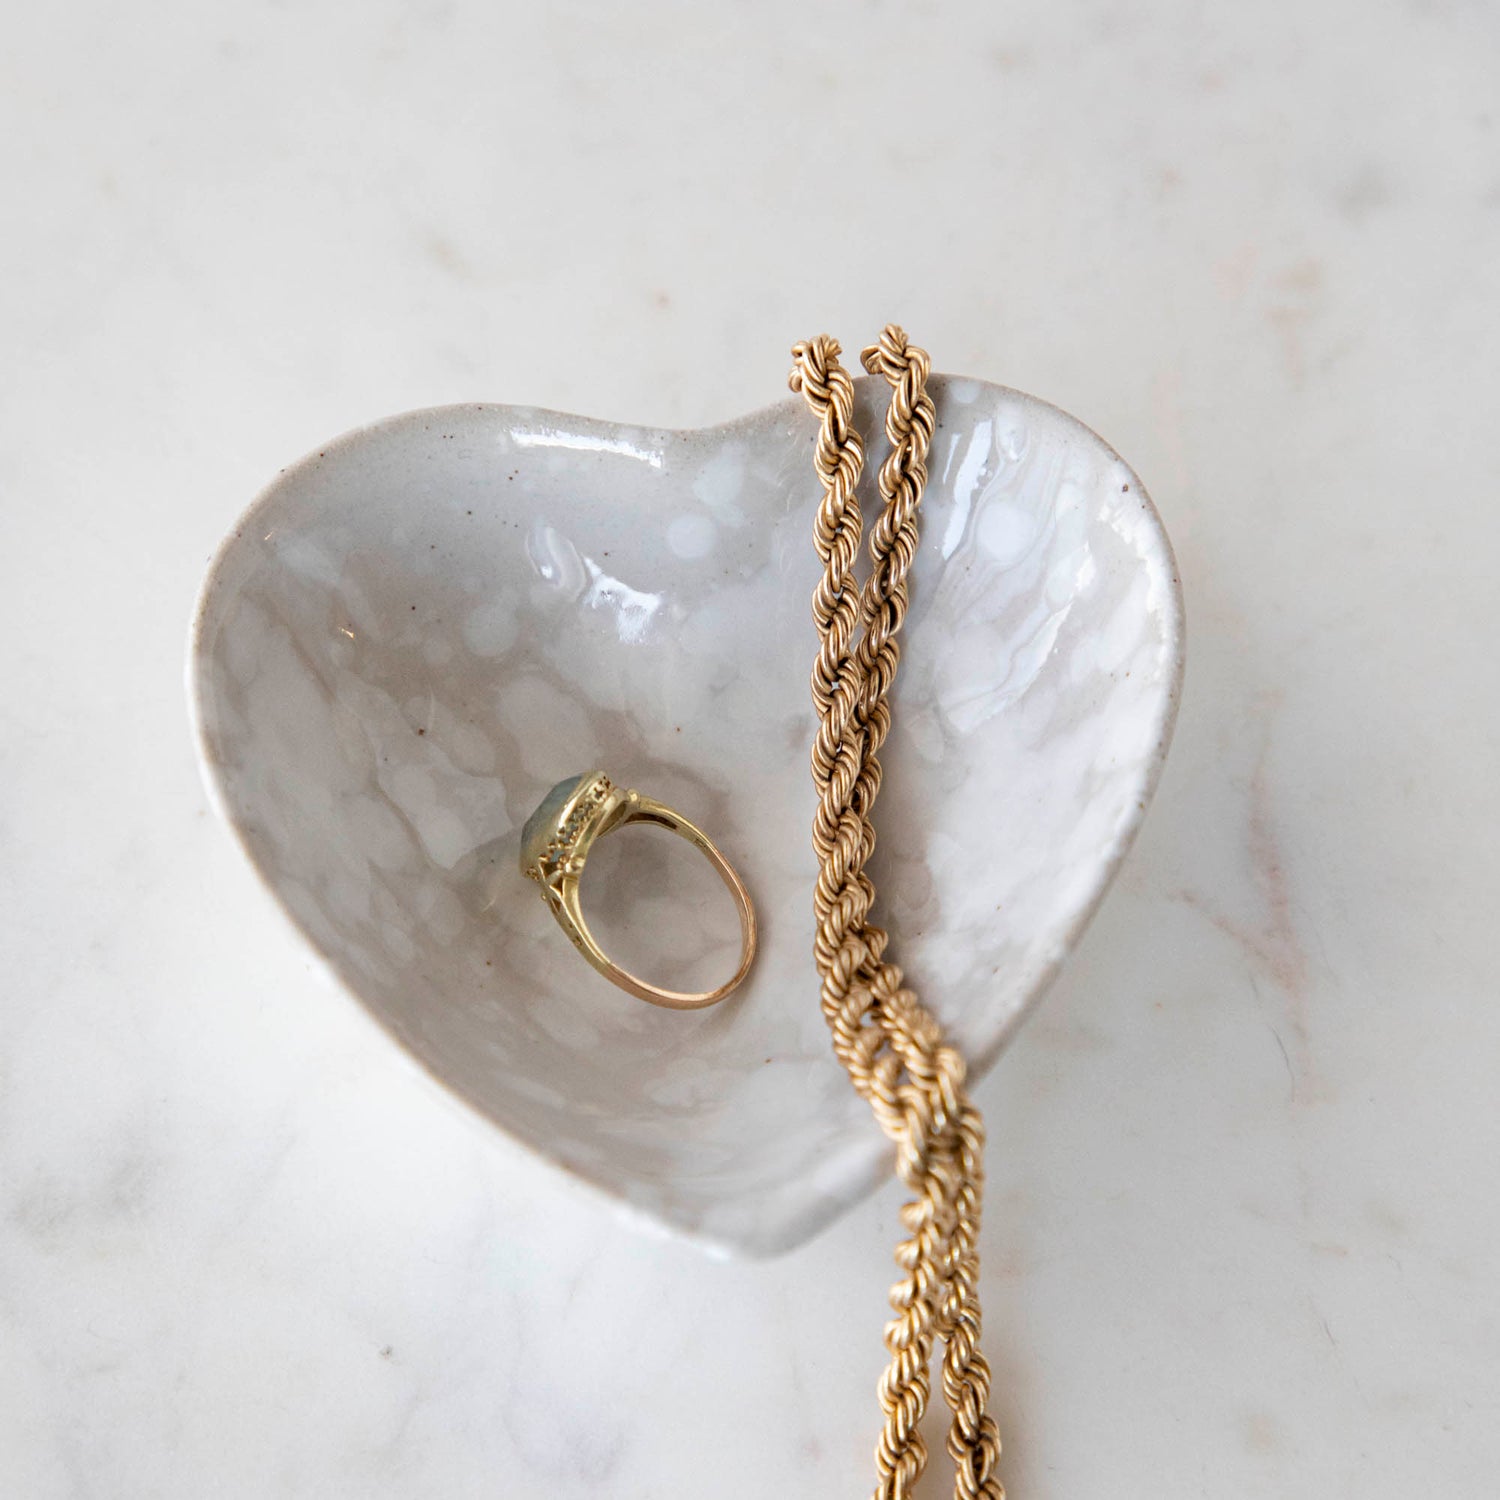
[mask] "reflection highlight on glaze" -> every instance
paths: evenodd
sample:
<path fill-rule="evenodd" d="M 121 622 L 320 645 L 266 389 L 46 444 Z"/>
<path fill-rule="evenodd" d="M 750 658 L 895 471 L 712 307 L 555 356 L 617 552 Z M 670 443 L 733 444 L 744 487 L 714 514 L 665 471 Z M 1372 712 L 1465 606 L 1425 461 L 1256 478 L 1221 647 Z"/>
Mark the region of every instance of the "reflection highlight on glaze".
<path fill-rule="evenodd" d="M 590 574 L 591 582 L 582 602 L 587 607 L 611 610 L 615 615 L 617 636 L 623 642 L 638 642 L 644 639 L 650 624 L 664 603 L 663 596 L 634 589 L 621 580 L 606 573 L 591 559 L 583 558 L 583 564 Z"/>
<path fill-rule="evenodd" d="M 518 447 L 538 448 L 557 448 L 581 452 L 591 451 L 612 453 L 635 459 L 659 470 L 664 463 L 661 451 L 642 447 L 628 437 L 611 438 L 595 434 L 554 430 L 515 431 L 510 440 Z"/>

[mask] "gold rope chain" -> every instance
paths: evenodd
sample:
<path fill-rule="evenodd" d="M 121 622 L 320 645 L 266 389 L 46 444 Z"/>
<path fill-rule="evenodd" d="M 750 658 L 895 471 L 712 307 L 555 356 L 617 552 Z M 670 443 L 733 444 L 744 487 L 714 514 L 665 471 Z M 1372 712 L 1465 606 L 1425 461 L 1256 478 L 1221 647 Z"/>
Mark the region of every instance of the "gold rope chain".
<path fill-rule="evenodd" d="M 908 604 L 907 575 L 918 544 L 918 516 L 936 413 L 926 388 L 931 361 L 892 324 L 861 360 L 893 388 L 884 428 L 891 448 L 878 471 L 882 510 L 870 533 L 871 571 L 862 588 L 854 575 L 863 526 L 856 491 L 865 455 L 854 421 L 853 381 L 839 363 L 840 345 L 825 335 L 794 345 L 790 383 L 821 422 L 813 461 L 824 492 L 816 514 L 815 544 L 824 568 L 812 605 L 821 643 L 811 679 L 819 723 L 811 760 L 818 801 L 812 836 L 821 867 L 815 889 L 815 959 L 821 979 L 821 1002 L 836 1054 L 896 1149 L 896 1172 L 912 1195 L 900 1213 L 907 1237 L 894 1255 L 904 1275 L 889 1294 L 896 1315 L 884 1331 L 890 1362 L 878 1385 L 885 1423 L 876 1451 L 876 1500 L 908 1500 L 928 1456 L 919 1430 L 930 1392 L 929 1368 L 936 1340 L 944 1343 L 941 1384 L 953 1417 L 946 1446 L 956 1466 L 956 1500 L 1005 1500 L 996 1469 L 1002 1443 L 988 1409 L 990 1370 L 982 1353 L 978 1253 L 983 1175 L 984 1122 L 964 1090 L 965 1062 L 885 955 L 888 933 L 868 921 L 876 890 L 864 867 L 876 843 L 871 813 L 882 781 L 878 753 L 892 723 L 889 695 L 899 662 L 899 634 Z"/>

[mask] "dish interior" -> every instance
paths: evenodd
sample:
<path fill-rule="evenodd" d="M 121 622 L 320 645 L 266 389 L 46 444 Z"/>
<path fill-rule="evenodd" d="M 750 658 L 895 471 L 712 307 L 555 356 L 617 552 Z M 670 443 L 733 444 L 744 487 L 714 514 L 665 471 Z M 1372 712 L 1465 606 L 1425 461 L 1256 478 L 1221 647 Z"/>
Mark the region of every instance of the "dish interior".
<path fill-rule="evenodd" d="M 722 428 L 686 433 L 644 430 L 526 409 L 476 406 L 412 413 L 348 436 L 286 471 L 248 512 L 216 561 L 202 599 L 192 670 L 203 749 L 216 797 L 272 891 L 345 986 L 452 1093 L 549 1159 L 668 1226 L 741 1251 L 766 1252 L 795 1244 L 882 1177 L 887 1147 L 830 1053 L 811 958 L 810 666 L 815 656 L 812 419 L 791 401 Z M 1169 545 L 1138 479 L 1097 437 L 1053 407 L 981 382 L 934 379 L 938 415 L 872 864 L 894 956 L 981 1073 L 991 1064 L 1094 908 L 1139 822 L 1166 748 L 1180 672 L 1180 604 Z M 596 767 L 683 812 L 706 830 L 746 879 L 762 925 L 757 967 L 732 999 L 701 1014 L 660 1011 L 630 998 L 583 964 L 517 866 L 522 826 L 556 782 Z M 634 830 L 600 842 L 585 878 L 589 916 L 654 983 L 688 989 L 734 968 L 738 931 L 719 882 L 679 840 Z M 859 382 L 863 431 L 878 433 L 884 393 Z M 870 437 L 864 487 L 868 516 L 884 440 Z"/>

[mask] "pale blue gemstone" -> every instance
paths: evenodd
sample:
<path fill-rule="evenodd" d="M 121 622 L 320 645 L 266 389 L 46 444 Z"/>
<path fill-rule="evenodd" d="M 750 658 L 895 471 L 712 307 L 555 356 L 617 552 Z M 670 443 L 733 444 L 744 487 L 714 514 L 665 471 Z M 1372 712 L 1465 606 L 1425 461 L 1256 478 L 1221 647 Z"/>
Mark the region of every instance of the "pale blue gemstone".
<path fill-rule="evenodd" d="M 533 867 L 544 855 L 563 809 L 569 798 L 584 779 L 583 775 L 577 775 L 560 782 L 552 788 L 523 826 L 520 859 L 520 866 L 523 872 Z"/>

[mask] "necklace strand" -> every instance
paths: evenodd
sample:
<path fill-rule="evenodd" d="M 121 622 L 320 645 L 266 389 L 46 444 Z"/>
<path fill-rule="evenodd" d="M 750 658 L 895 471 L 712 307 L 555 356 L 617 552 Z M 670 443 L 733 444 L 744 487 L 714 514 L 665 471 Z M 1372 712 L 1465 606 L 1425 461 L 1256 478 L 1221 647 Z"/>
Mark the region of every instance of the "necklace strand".
<path fill-rule="evenodd" d="M 884 425 L 890 448 L 878 474 L 882 507 L 869 535 L 870 572 L 862 587 L 855 576 L 863 524 L 856 492 L 865 454 L 854 421 L 854 390 L 835 339 L 822 335 L 795 345 L 789 383 L 820 421 L 813 463 L 824 490 L 814 525 L 815 546 L 824 570 L 812 598 L 820 646 L 812 674 L 812 693 L 819 720 L 811 759 L 818 802 L 812 837 L 820 866 L 814 897 L 820 1000 L 836 1054 L 896 1149 L 896 1172 L 912 1196 L 900 1212 L 906 1235 L 894 1254 L 903 1276 L 889 1293 L 894 1316 L 884 1331 L 890 1361 L 878 1385 L 885 1422 L 876 1449 L 876 1500 L 908 1500 L 928 1457 L 919 1427 L 928 1402 L 933 1348 L 943 1343 L 941 1386 L 953 1416 L 946 1446 L 955 1464 L 955 1500 L 1005 1500 L 995 1471 L 1002 1444 L 988 1409 L 990 1370 L 982 1353 L 977 1254 L 982 1202 L 984 1126 L 964 1087 L 964 1060 L 885 955 L 889 935 L 868 919 L 877 893 L 865 867 L 876 843 L 871 814 L 882 783 L 878 754 L 891 724 L 890 691 L 896 677 L 908 598 L 907 575 L 918 545 L 918 516 L 936 413 L 926 387 L 931 361 L 892 323 L 862 355 L 863 366 L 893 389 Z"/>

